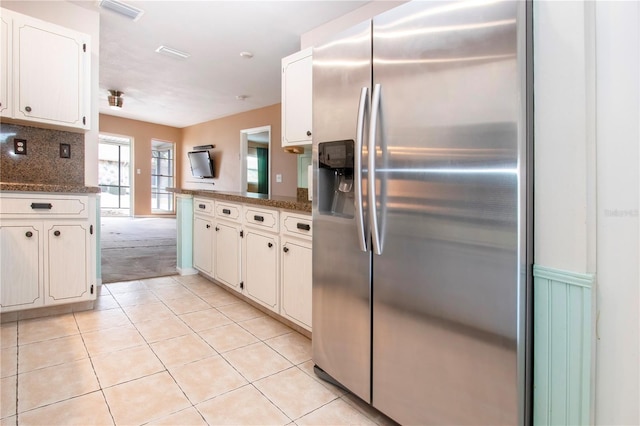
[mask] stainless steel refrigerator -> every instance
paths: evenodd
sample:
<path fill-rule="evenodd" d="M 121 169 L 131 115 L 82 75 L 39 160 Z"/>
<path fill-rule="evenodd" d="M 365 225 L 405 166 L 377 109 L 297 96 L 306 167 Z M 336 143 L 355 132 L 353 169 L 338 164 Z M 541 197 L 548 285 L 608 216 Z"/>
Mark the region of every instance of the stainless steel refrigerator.
<path fill-rule="evenodd" d="M 531 146 L 530 3 L 521 1 L 419 1 L 403 4 L 345 32 L 313 51 L 313 359 L 320 374 L 331 378 L 396 421 L 405 424 L 530 424 L 530 378 L 531 196 Z"/>

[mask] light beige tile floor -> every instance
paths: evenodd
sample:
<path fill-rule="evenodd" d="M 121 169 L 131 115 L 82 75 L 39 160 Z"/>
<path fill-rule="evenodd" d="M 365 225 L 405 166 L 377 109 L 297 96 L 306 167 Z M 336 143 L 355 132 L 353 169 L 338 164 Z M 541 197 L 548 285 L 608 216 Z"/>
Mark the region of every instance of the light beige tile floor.
<path fill-rule="evenodd" d="M 251 306 L 215 284 L 199 276 L 174 276 L 104 285 L 100 290 L 97 309 L 2 324 L 0 424 L 5 425 L 201 425 L 232 424 L 289 425 L 392 424 L 391 421 L 350 394 L 319 379 L 314 375 L 310 340 Z"/>

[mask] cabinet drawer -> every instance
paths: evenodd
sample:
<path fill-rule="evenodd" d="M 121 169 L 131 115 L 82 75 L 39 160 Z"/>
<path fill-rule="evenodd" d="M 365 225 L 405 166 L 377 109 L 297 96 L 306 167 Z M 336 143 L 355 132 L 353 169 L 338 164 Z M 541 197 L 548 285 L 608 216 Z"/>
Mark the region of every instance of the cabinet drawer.
<path fill-rule="evenodd" d="M 308 215 L 303 215 L 285 212 L 281 216 L 281 226 L 282 232 L 286 235 L 288 235 L 306 239 L 311 239 L 312 235 L 312 218 Z"/>
<path fill-rule="evenodd" d="M 209 199 L 194 198 L 194 213 L 196 214 L 200 213 L 209 215 L 213 215 L 214 209 L 214 200 Z"/>
<path fill-rule="evenodd" d="M 0 216 L 5 219 L 12 218 L 44 218 L 48 217 L 67 218 L 88 218 L 89 213 L 88 196 L 60 196 L 32 195 L 26 196 L 12 195 L 10 196 L 2 196 L 0 199 L 1 203 Z"/>
<path fill-rule="evenodd" d="M 245 206 L 244 213 L 244 221 L 246 225 L 273 232 L 279 232 L 279 215 L 277 210 L 272 210 L 257 208 L 250 206 Z"/>
<path fill-rule="evenodd" d="M 241 220 L 241 205 L 226 203 L 216 202 L 215 207 L 216 217 L 218 218 L 230 220 L 238 222 L 242 221 Z"/>

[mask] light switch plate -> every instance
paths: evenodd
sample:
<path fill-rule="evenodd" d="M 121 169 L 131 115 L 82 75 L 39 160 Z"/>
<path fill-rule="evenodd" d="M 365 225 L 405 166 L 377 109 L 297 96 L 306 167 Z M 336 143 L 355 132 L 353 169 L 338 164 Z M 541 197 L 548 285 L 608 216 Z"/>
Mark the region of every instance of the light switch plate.
<path fill-rule="evenodd" d="M 62 144 L 61 142 L 60 147 L 60 158 L 70 158 L 70 144 Z"/>
<path fill-rule="evenodd" d="M 280 174 L 276 174 L 276 181 L 277 183 L 281 183 L 282 181 L 282 175 Z"/>

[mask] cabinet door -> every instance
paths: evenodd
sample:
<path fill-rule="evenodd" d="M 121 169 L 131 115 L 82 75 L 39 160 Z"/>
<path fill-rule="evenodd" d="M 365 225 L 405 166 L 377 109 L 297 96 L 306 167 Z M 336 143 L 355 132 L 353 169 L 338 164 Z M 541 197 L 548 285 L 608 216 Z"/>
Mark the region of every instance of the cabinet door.
<path fill-rule="evenodd" d="M 283 240 L 282 267 L 282 281 L 281 314 L 311 331 L 312 311 L 312 250 L 310 244 L 287 239 Z"/>
<path fill-rule="evenodd" d="M 92 280 L 89 273 L 90 257 L 90 224 L 86 222 L 58 224 L 44 221 L 45 234 L 45 290 L 46 304 L 66 303 L 93 299 L 93 291 Z"/>
<path fill-rule="evenodd" d="M 283 147 L 295 145 L 311 144 L 312 114 L 312 63 L 311 48 L 282 59 L 282 143 Z"/>
<path fill-rule="evenodd" d="M 246 295 L 252 299 L 271 309 L 278 313 L 278 272 L 279 268 L 278 259 L 278 237 L 273 235 L 261 233 L 249 230 L 245 232 L 245 237 L 243 242 L 244 254 L 244 284 Z"/>
<path fill-rule="evenodd" d="M 238 288 L 240 281 L 240 255 L 241 251 L 240 238 L 240 226 L 224 222 L 218 221 L 215 228 L 216 232 L 215 245 L 216 243 L 215 256 L 215 278 L 234 289 Z"/>
<path fill-rule="evenodd" d="M 0 18 L 0 116 L 11 117 L 12 113 L 10 106 L 12 91 L 11 79 L 12 71 L 12 35 L 11 31 L 12 27 L 12 16 L 3 9 Z"/>
<path fill-rule="evenodd" d="M 21 222 L 11 223 L 5 220 L 0 229 L 0 304 L 2 313 L 13 310 L 42 306 L 44 300 L 42 282 L 43 272 L 42 257 L 42 241 L 43 235 L 41 223 L 31 224 Z"/>
<path fill-rule="evenodd" d="M 193 237 L 193 257 L 194 267 L 204 273 L 212 277 L 214 276 L 213 263 L 214 235 L 212 219 L 202 217 L 198 216 L 194 216 Z"/>
<path fill-rule="evenodd" d="M 88 118 L 85 109 L 85 88 L 88 82 L 87 73 L 90 60 L 90 53 L 88 36 L 48 23 L 22 15 L 15 15 L 13 27 L 14 71 L 14 117 L 18 119 L 78 128 L 89 128 Z"/>

